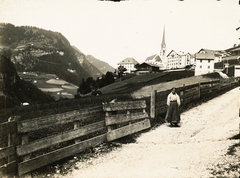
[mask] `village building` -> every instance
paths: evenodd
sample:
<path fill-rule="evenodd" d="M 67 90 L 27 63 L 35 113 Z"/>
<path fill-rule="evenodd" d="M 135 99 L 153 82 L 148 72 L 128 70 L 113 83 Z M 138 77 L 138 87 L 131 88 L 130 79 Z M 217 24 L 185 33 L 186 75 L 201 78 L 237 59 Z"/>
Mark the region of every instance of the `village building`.
<path fill-rule="evenodd" d="M 201 48 L 203 49 L 200 49 L 197 53 L 212 54 L 214 55 L 214 62 L 216 63 L 217 62 L 221 62 L 222 60 L 223 55 L 224 57 L 225 51 L 221 50 L 212 50 Z"/>
<path fill-rule="evenodd" d="M 234 64 L 236 65 L 231 65 L 224 68 L 223 73 L 224 73 L 229 77 L 240 77 L 240 65 Z"/>
<path fill-rule="evenodd" d="M 154 54 L 156 55 L 153 55 L 149 57 L 145 60 L 145 63 L 150 64 L 157 65 L 159 68 L 163 68 L 163 63 L 159 55 L 158 54 Z"/>
<path fill-rule="evenodd" d="M 195 54 L 191 54 L 190 61 L 190 65 L 196 66 L 195 65 L 196 61 Z"/>
<path fill-rule="evenodd" d="M 206 74 L 208 73 L 212 73 L 214 70 L 214 63 L 215 57 L 213 53 L 197 53 L 196 56 L 196 61 L 195 72 L 195 76 L 200 75 Z"/>
<path fill-rule="evenodd" d="M 225 73 L 230 77 L 240 77 L 240 45 L 230 48 L 225 50 L 226 53 L 225 54 L 222 59 L 222 63 L 218 64 L 224 69 L 224 73 Z M 221 64 L 223 65 L 220 65 Z"/>
<path fill-rule="evenodd" d="M 151 64 L 144 62 L 143 63 L 138 65 L 137 70 L 135 72 L 136 75 L 140 75 L 144 74 L 155 73 L 159 72 L 159 66 L 155 64 Z"/>
<path fill-rule="evenodd" d="M 176 52 L 177 51 L 172 50 L 171 51 L 167 56 L 168 61 L 167 64 L 167 69 L 174 69 L 178 68 L 179 64 L 179 62 L 181 59 L 180 55 Z"/>
<path fill-rule="evenodd" d="M 140 64 L 133 58 L 127 58 L 123 60 L 120 62 L 116 64 L 119 66 L 117 67 L 122 66 L 126 69 L 126 73 L 131 73 L 131 72 L 136 70 L 135 65 L 138 64 Z"/>
<path fill-rule="evenodd" d="M 187 66 L 188 65 L 194 65 L 195 63 L 195 59 L 194 55 L 190 54 L 191 53 L 186 53 L 182 52 L 178 53 L 176 51 L 172 50 L 167 56 L 168 61 L 167 64 L 167 69 L 172 69 L 183 68 Z"/>
<path fill-rule="evenodd" d="M 240 45 L 236 46 L 235 46 L 231 48 L 225 50 L 225 54 L 222 58 L 223 61 L 234 60 L 239 59 L 240 57 Z"/>

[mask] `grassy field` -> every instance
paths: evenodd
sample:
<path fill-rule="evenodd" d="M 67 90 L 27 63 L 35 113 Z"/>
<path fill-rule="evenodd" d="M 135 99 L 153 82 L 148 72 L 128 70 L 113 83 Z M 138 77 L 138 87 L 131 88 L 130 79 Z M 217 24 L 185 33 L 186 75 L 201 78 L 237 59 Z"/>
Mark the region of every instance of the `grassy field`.
<path fill-rule="evenodd" d="M 49 93 L 57 100 L 61 97 L 64 98 L 72 99 L 77 92 L 78 87 L 77 86 L 60 79 L 55 75 L 53 74 L 44 74 L 26 73 L 19 73 L 19 76 L 26 81 L 28 81 L 32 83 L 38 87 L 38 88 L 44 92 Z"/>
<path fill-rule="evenodd" d="M 193 77 L 194 75 L 194 71 L 189 71 L 185 70 L 183 71 L 174 71 L 168 72 L 154 73 L 142 75 L 135 76 L 131 78 L 118 82 L 111 84 L 100 89 L 100 90 L 103 94 L 116 93 L 120 94 L 123 93 L 131 93 L 140 89 L 146 86 L 155 85 L 160 83 L 164 83 L 181 79 L 186 78 Z"/>

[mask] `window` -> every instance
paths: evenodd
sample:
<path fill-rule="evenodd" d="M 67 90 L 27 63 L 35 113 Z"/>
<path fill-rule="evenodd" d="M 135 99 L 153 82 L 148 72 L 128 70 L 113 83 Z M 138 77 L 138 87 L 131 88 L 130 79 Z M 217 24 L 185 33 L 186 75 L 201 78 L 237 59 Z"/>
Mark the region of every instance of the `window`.
<path fill-rule="evenodd" d="M 202 65 L 200 65 L 200 70 L 202 67 Z"/>
<path fill-rule="evenodd" d="M 202 59 L 201 58 L 200 63 L 202 63 Z"/>
<path fill-rule="evenodd" d="M 208 69 L 210 69 L 210 66 L 208 66 Z"/>
<path fill-rule="evenodd" d="M 208 63 L 210 63 L 210 60 L 208 60 Z"/>

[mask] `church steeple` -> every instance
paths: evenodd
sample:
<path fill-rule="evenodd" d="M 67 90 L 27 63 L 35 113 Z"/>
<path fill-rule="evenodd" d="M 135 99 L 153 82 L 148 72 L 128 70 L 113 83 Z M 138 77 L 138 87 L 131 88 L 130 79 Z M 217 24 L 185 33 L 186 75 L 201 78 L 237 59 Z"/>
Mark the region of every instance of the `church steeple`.
<path fill-rule="evenodd" d="M 165 56 L 166 55 L 165 52 L 166 54 L 166 49 L 165 36 L 165 27 L 164 25 L 163 34 L 161 47 L 160 56 Z"/>

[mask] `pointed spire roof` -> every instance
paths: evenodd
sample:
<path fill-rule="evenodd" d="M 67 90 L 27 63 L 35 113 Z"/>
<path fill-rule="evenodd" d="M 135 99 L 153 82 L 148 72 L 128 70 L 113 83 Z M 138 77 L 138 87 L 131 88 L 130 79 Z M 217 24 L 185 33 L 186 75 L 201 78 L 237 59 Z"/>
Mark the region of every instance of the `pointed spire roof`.
<path fill-rule="evenodd" d="M 166 47 L 165 38 L 165 27 L 164 25 L 163 35 L 161 47 L 164 48 L 162 47 Z"/>

